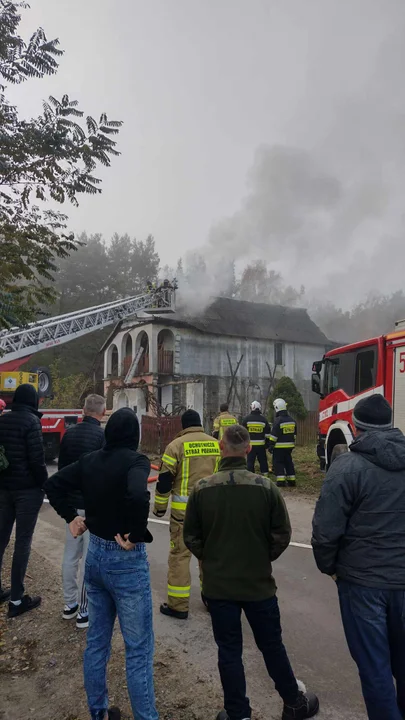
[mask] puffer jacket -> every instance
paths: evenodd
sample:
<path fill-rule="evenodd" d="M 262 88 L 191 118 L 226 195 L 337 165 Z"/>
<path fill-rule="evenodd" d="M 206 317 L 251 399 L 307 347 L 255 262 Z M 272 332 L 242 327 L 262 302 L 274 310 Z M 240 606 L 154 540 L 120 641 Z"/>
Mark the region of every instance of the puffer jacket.
<path fill-rule="evenodd" d="M 319 569 L 323 572 L 362 586 L 385 589 L 405 589 L 405 437 L 399 429 L 385 431 L 371 431 L 361 434 L 350 447 L 350 452 L 336 457 L 328 472 L 315 510 L 312 542 L 315 559 Z"/>
<path fill-rule="evenodd" d="M 6 457 L 9 463 L 8 468 L 0 473 L 0 488 L 3 489 L 20 491 L 35 488 L 42 488 L 47 478 L 42 431 L 40 420 L 41 414 L 29 405 L 14 403 L 10 412 L 3 413 L 0 417 L 0 446 L 4 447 Z"/>
<path fill-rule="evenodd" d="M 58 471 L 69 465 L 79 460 L 82 456 L 86 454 L 102 448 L 104 444 L 104 431 L 101 427 L 100 423 L 96 418 L 85 416 L 82 422 L 70 427 L 66 432 L 62 439 L 60 447 L 58 462 Z M 70 499 L 77 509 L 84 509 L 84 500 L 82 494 L 77 490 Z"/>

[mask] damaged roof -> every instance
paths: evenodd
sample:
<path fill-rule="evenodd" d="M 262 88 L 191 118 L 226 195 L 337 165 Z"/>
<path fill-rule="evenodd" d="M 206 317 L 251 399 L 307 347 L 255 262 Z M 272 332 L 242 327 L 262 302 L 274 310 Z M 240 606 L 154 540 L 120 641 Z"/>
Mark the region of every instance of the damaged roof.
<path fill-rule="evenodd" d="M 199 316 L 192 317 L 180 310 L 164 319 L 159 318 L 160 323 L 169 321 L 170 325 L 186 325 L 202 332 L 218 335 L 281 341 L 320 345 L 329 345 L 330 341 L 310 318 L 306 309 L 296 308 L 237 300 L 229 298 L 218 298 Z"/>
<path fill-rule="evenodd" d="M 154 322 L 166 326 L 191 328 L 201 332 L 222 336 L 229 336 L 298 343 L 329 347 L 331 343 L 310 317 L 306 309 L 296 308 L 237 300 L 229 298 L 217 298 L 199 315 L 188 315 L 183 308 L 173 314 L 162 317 L 157 316 L 147 320 L 137 321 L 137 326 Z M 125 326 L 129 325 L 130 321 L 126 320 Z"/>

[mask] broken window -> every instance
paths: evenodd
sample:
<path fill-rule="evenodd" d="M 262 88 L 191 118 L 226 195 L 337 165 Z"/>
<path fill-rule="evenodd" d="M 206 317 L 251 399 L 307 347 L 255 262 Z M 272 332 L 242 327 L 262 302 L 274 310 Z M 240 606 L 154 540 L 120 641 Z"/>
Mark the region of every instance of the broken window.
<path fill-rule="evenodd" d="M 280 342 L 276 342 L 274 345 L 274 362 L 276 366 L 280 366 L 284 365 L 284 344 Z"/>

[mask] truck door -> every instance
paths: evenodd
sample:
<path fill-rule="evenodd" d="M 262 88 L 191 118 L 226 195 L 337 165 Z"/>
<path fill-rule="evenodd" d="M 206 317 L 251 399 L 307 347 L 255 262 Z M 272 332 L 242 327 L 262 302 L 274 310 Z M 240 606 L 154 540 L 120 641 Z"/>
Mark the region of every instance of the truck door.
<path fill-rule="evenodd" d="M 405 337 L 403 341 L 404 344 L 396 347 L 394 352 L 393 395 L 393 416 L 394 426 L 398 428 L 405 433 Z"/>

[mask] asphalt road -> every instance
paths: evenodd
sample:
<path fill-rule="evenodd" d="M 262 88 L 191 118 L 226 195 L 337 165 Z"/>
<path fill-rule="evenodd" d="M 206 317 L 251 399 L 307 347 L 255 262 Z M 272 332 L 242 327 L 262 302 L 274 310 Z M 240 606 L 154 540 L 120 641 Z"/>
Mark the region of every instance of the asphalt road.
<path fill-rule="evenodd" d="M 356 668 L 348 653 L 341 625 L 336 590 L 333 581 L 321 575 L 316 568 L 311 550 L 300 546 L 289 548 L 274 566 L 282 617 L 284 640 L 297 677 L 320 695 L 321 711 L 318 717 L 322 720 L 366 720 Z M 216 664 L 216 648 L 213 640 L 209 617 L 200 600 L 198 573 L 196 561 L 192 561 L 192 593 L 189 619 L 185 622 L 169 619 L 159 613 L 159 605 L 166 597 L 166 572 L 169 541 L 167 525 L 152 519 L 150 527 L 155 540 L 148 550 L 150 562 L 155 612 L 155 632 L 158 639 L 173 648 L 174 652 L 185 652 L 198 673 L 198 669 L 211 676 L 214 684 L 218 683 Z M 275 720 L 280 717 L 281 704 L 267 675 L 262 659 L 255 646 L 250 628 L 245 626 L 244 657 L 249 693 L 254 709 L 260 716 Z M 34 538 L 34 549 L 55 566 L 61 565 L 65 525 L 49 506 L 44 504 Z M 312 509 L 309 503 L 286 500 L 291 507 L 295 538 L 304 544 L 309 536 L 308 522 Z"/>

